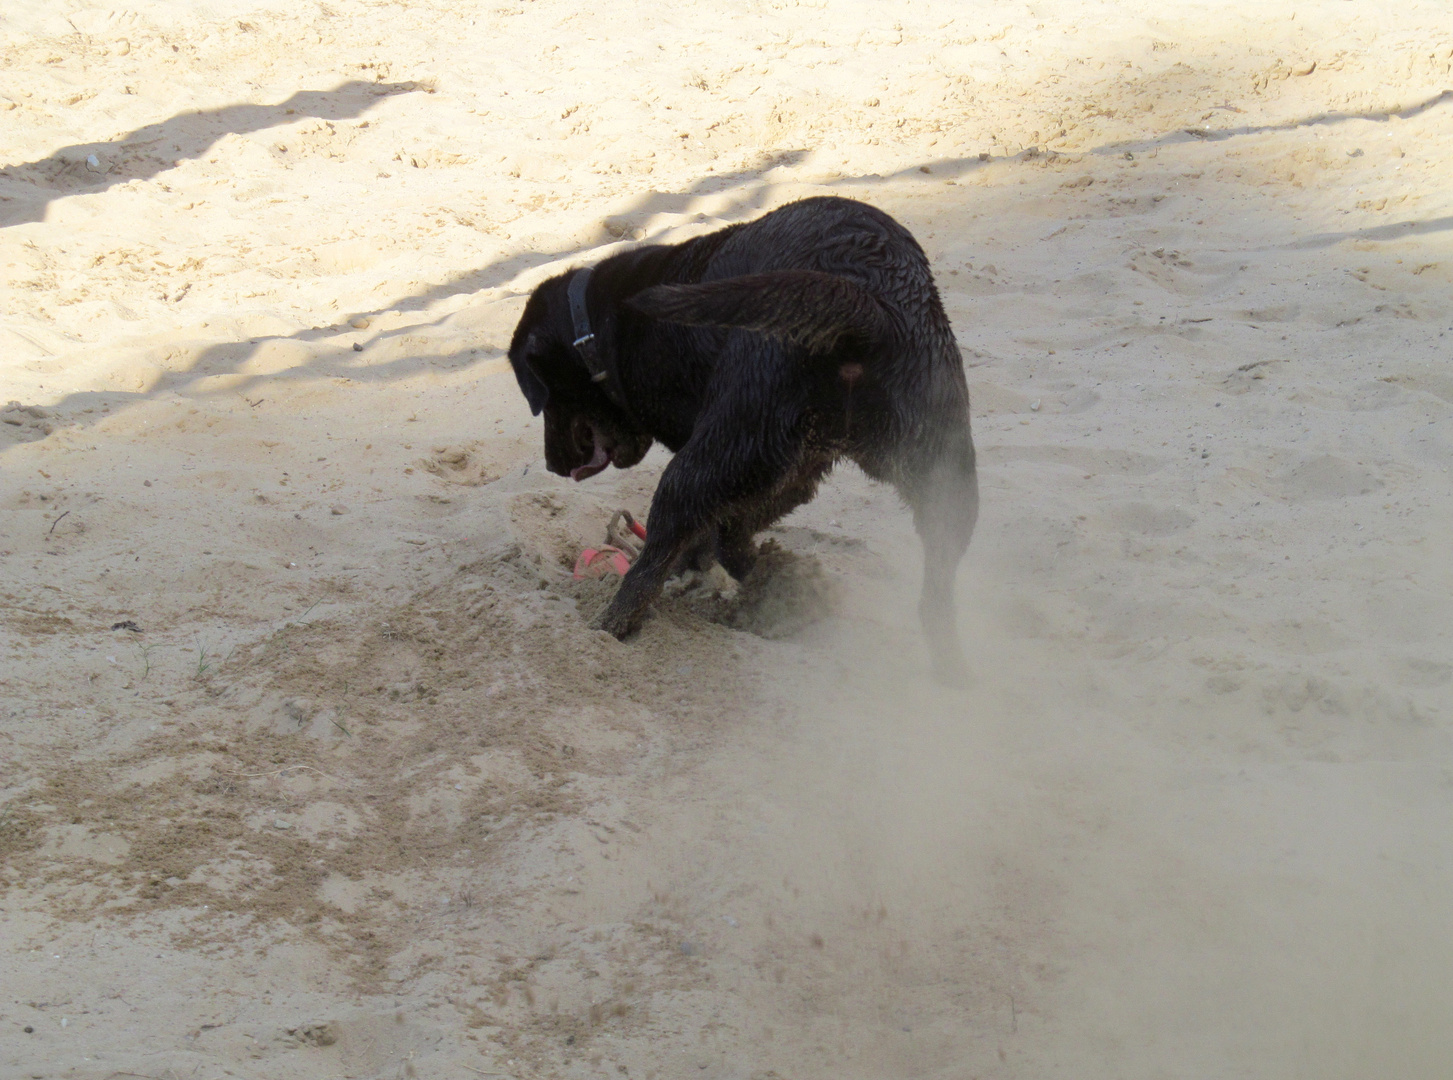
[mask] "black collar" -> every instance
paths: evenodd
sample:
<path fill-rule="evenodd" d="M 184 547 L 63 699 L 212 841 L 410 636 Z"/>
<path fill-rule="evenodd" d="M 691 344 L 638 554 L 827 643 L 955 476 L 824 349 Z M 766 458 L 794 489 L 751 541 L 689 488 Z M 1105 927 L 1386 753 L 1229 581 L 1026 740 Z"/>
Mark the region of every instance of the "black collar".
<path fill-rule="evenodd" d="M 583 360 L 593 382 L 600 385 L 604 393 L 621 410 L 630 414 L 615 368 L 603 358 L 597 344 L 596 336 L 590 325 L 586 295 L 592 273 L 591 267 L 578 270 L 571 276 L 567 291 L 574 337 L 572 344 Z"/>

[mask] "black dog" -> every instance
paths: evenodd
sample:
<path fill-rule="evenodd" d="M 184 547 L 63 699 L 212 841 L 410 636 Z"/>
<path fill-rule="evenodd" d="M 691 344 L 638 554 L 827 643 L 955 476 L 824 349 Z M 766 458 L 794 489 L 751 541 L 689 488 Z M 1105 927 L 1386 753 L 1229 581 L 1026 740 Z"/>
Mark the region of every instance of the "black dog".
<path fill-rule="evenodd" d="M 892 484 L 910 505 L 926 553 L 921 612 L 937 678 L 958 682 L 964 665 L 953 609 L 953 580 L 977 519 L 978 493 L 967 386 L 961 358 L 922 249 L 904 227 L 874 207 L 841 198 L 811 198 L 682 244 L 639 248 L 546 281 L 532 293 L 513 337 L 508 356 L 534 415 L 544 412 L 546 467 L 580 481 L 613 465 L 625 469 L 638 463 L 657 439 L 675 453 L 651 501 L 647 544 L 597 625 L 621 638 L 633 631 L 673 570 L 688 559 L 707 566 L 712 555 L 739 580 L 757 557 L 752 536 L 813 497 L 819 483 L 839 458 L 851 458 L 870 476 Z"/>

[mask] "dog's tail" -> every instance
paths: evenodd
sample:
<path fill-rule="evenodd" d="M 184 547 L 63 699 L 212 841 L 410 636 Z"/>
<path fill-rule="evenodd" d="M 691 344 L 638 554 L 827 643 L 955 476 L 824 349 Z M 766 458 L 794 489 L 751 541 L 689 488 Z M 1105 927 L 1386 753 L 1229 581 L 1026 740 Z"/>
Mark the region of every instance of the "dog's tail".
<path fill-rule="evenodd" d="M 894 336 L 894 322 L 887 308 L 870 292 L 847 277 L 809 270 L 787 270 L 752 274 L 699 284 L 655 286 L 629 297 L 625 304 L 656 319 L 688 325 L 744 328 L 789 341 L 817 354 L 830 353 L 844 337 L 857 339 L 870 346 L 885 343 Z"/>

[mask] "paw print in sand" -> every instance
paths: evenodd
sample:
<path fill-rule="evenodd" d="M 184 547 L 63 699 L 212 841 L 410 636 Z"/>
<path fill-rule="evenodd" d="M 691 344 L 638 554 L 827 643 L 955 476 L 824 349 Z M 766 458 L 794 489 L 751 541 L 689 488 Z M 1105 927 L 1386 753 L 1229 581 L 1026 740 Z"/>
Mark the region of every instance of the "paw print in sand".
<path fill-rule="evenodd" d="M 498 472 L 486 466 L 472 448 L 461 446 L 435 446 L 431 456 L 420 461 L 420 467 L 447 482 L 471 486 L 479 486 L 490 483 L 499 478 Z"/>

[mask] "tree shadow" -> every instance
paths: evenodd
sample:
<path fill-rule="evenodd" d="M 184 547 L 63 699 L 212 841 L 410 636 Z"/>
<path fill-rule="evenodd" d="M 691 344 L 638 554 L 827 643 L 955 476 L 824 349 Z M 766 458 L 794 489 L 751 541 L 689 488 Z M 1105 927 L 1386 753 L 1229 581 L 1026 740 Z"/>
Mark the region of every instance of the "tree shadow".
<path fill-rule="evenodd" d="M 404 299 L 389 303 L 384 310 L 421 310 L 435 302 L 463 292 L 476 292 L 502 286 L 528 270 L 606 248 L 617 243 L 650 242 L 655 235 L 639 227 L 643 218 L 658 214 L 689 214 L 699 199 L 731 193 L 728 206 L 711 215 L 714 222 L 731 222 L 763 208 L 770 199 L 773 186 L 765 175 L 774 169 L 796 165 L 808 156 L 808 150 L 790 150 L 762 156 L 755 164 L 744 169 L 702 177 L 678 193 L 649 190 L 626 205 L 623 209 L 604 218 L 593 234 L 577 244 L 553 250 L 522 252 L 485 264 Z M 358 312 L 348 317 L 371 316 L 374 312 Z"/>
<path fill-rule="evenodd" d="M 56 151 L 44 159 L 0 169 L 7 202 L 0 205 L 0 228 L 43 220 L 50 201 L 72 195 L 96 193 L 131 180 L 147 180 L 175 167 L 181 160 L 202 157 L 222 136 L 255 132 L 306 117 L 337 120 L 355 118 L 374 106 L 380 98 L 427 88 L 415 82 L 369 82 L 350 79 L 329 90 L 303 90 L 277 105 L 242 103 L 211 110 L 183 113 L 143 127 L 110 141 L 76 144 Z"/>
<path fill-rule="evenodd" d="M 1453 215 L 1420 221 L 1404 221 L 1361 229 L 1316 234 L 1286 245 L 1287 249 L 1299 250 L 1330 247 L 1347 240 L 1388 241 L 1402 239 L 1410 236 L 1434 233 L 1453 229 Z"/>
<path fill-rule="evenodd" d="M 1252 135 L 1274 132 L 1286 132 L 1308 127 L 1331 126 L 1354 121 L 1385 123 L 1394 118 L 1409 119 L 1453 100 L 1453 90 L 1446 90 L 1417 104 L 1401 110 L 1377 110 L 1359 113 L 1343 112 L 1325 112 L 1278 124 L 1244 125 L 1216 129 L 1195 127 L 1183 129 L 1146 140 L 1125 140 L 1095 148 L 1087 153 L 1099 156 L 1148 150 L 1196 141 L 1221 141 Z"/>
<path fill-rule="evenodd" d="M 379 331 L 360 340 L 350 322 L 376 319 L 385 312 L 421 311 L 448 297 L 499 288 L 529 271 L 555 263 L 567 263 L 584 255 L 653 239 L 631 223 L 659 213 L 686 214 L 700 197 L 728 196 L 728 206 L 718 206 L 711 220 L 717 224 L 751 215 L 769 203 L 774 185 L 765 175 L 774 169 L 794 165 L 806 158 L 807 150 L 791 150 L 765 155 L 749 168 L 704 176 L 679 192 L 647 191 L 619 212 L 604 219 L 594 233 L 576 244 L 552 250 L 518 252 L 481 265 L 427 289 L 368 310 L 348 312 L 333 326 L 305 328 L 286 335 L 263 335 L 243 341 L 221 342 L 206 346 L 184 370 L 164 373 L 143 391 L 76 391 L 48 409 L 59 426 L 83 427 L 103 417 L 78 415 L 80 409 L 102 403 L 120 407 L 170 394 L 184 394 L 204 380 L 239 373 L 256 354 L 270 343 L 293 342 L 315 346 L 307 360 L 290 368 L 229 381 L 226 392 L 244 396 L 258 384 L 336 378 L 365 382 L 391 382 L 438 366 L 436 356 L 413 354 L 378 364 L 359 357 L 396 337 L 418 334 L 421 329 L 438 326 L 450 316 Z M 449 363 L 454 371 L 496 358 L 491 351 L 476 351 L 472 358 Z M 0 455 L 8 447 L 0 442 Z"/>
<path fill-rule="evenodd" d="M 591 235 L 576 243 L 551 250 L 519 252 L 488 262 L 417 293 L 388 302 L 373 310 L 348 313 L 336 325 L 207 346 L 186 369 L 162 375 L 148 390 L 133 392 L 74 392 L 54 407 L 65 424 L 89 422 L 67 412 L 101 401 L 124 404 L 187 391 L 203 380 L 237 373 L 269 342 L 317 343 L 309 359 L 290 368 L 229 383 L 227 392 L 244 394 L 257 383 L 339 377 L 361 382 L 390 382 L 437 366 L 438 356 L 412 354 L 375 365 L 359 359 L 350 322 L 376 318 L 386 311 L 421 311 L 450 296 L 501 288 L 531 271 L 557 263 L 564 267 L 587 253 L 602 258 L 613 246 L 650 241 L 679 222 L 652 232 L 642 224 L 656 214 L 689 215 L 702 198 L 728 196 L 726 206 L 716 205 L 710 220 L 716 225 L 748 217 L 769 204 L 777 184 L 766 175 L 775 169 L 800 163 L 810 151 L 792 150 L 762 156 L 753 166 L 727 173 L 705 175 L 678 192 L 647 191 L 605 219 Z M 1052 156 L 1072 160 L 1297 129 L 1360 119 L 1381 122 L 1393 116 L 1412 117 L 1453 99 L 1453 91 L 1446 91 L 1405 110 L 1362 113 L 1324 113 L 1278 124 L 1242 126 L 1214 131 L 1183 129 L 1149 139 L 1118 141 L 1071 154 L 1030 147 L 1015 154 L 995 157 L 985 153 L 932 160 L 891 172 L 841 178 L 821 185 L 846 189 L 924 177 L 958 178 L 994 165 Z M 254 130 L 284 121 L 289 109 L 321 117 L 359 115 L 377 96 L 420 89 L 416 84 L 374 84 L 353 82 L 328 92 L 301 92 L 277 107 L 238 106 L 216 111 L 252 125 L 228 130 Z M 1321 249 L 1349 239 L 1386 240 L 1453 229 L 1453 216 L 1309 236 L 1283 247 Z M 445 317 L 378 332 L 357 342 L 364 353 L 391 339 L 444 323 Z M 497 350 L 473 350 L 469 359 L 451 361 L 450 368 L 459 370 L 498 358 Z M 196 151 L 200 153 L 224 132 L 220 126 Z M 352 101 L 337 102 L 328 95 L 354 94 Z M 64 150 L 46 161 L 58 161 Z"/>
<path fill-rule="evenodd" d="M 1287 132 L 1309 127 L 1328 126 L 1360 120 L 1384 124 L 1393 118 L 1409 119 L 1453 100 L 1453 90 L 1446 90 L 1404 110 L 1377 110 L 1360 113 L 1325 112 L 1277 124 L 1242 125 L 1225 128 L 1186 128 L 1145 139 L 1119 140 L 1081 151 L 1056 151 L 1047 147 L 1031 146 L 1016 153 L 997 156 L 982 152 L 971 156 L 938 159 L 884 174 L 870 174 L 838 181 L 836 186 L 857 186 L 912 178 L 915 172 L 955 178 L 969 174 L 990 165 L 1049 157 L 1073 160 L 1085 157 L 1119 156 L 1125 153 L 1143 153 L 1166 147 L 1204 142 L 1216 142 L 1271 132 Z"/>

